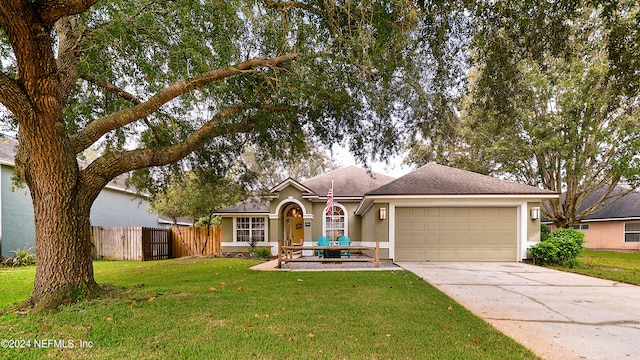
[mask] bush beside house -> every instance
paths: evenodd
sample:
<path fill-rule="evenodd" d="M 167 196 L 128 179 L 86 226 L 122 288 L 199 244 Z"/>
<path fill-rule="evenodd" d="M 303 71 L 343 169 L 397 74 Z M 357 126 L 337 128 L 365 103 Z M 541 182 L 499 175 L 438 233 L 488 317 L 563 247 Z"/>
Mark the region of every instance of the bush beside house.
<path fill-rule="evenodd" d="M 570 228 L 568 229 L 559 229 L 549 235 L 547 239 L 531 247 L 531 254 L 535 264 L 543 265 L 561 265 L 570 266 L 575 260 L 579 254 L 583 250 L 584 234 L 574 229 Z"/>

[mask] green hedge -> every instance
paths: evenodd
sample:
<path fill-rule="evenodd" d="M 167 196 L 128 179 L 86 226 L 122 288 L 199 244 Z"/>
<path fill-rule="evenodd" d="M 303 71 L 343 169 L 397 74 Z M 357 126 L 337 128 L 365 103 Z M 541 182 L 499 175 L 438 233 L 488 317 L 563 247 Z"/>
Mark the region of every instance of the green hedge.
<path fill-rule="evenodd" d="M 570 263 L 574 261 L 583 249 L 584 237 L 583 233 L 574 229 L 569 228 L 567 229 L 559 229 L 549 235 L 547 239 L 531 247 L 531 252 L 534 263 L 542 265 L 558 265 Z"/>

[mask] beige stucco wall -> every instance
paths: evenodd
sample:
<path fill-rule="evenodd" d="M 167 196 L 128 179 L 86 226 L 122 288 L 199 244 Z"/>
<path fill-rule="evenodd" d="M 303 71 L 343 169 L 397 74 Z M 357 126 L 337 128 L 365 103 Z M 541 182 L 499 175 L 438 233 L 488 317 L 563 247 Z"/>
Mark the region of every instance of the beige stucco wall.
<path fill-rule="evenodd" d="M 311 231 L 311 241 L 316 242 L 318 237 L 322 236 L 322 219 L 321 215 L 326 205 L 325 203 L 316 202 L 318 203 L 313 203 L 312 210 L 314 217 L 312 221 Z"/>
<path fill-rule="evenodd" d="M 363 241 L 372 242 L 378 240 L 382 242 L 389 242 L 389 203 L 375 203 L 362 217 L 362 237 Z M 380 208 L 387 208 L 387 219 L 383 220 L 379 220 L 379 212 Z"/>
<path fill-rule="evenodd" d="M 221 232 L 222 234 L 222 242 L 233 242 L 233 218 L 229 217 L 225 217 L 221 218 L 221 224 L 223 231 Z"/>
<path fill-rule="evenodd" d="M 376 241 L 380 241 L 382 246 L 387 247 L 380 250 L 380 259 L 390 259 L 388 246 L 389 238 L 389 203 L 375 203 L 361 218 L 362 240 L 364 242 L 371 243 Z M 383 220 L 379 220 L 379 210 L 383 207 L 387 209 L 387 219 Z M 374 251 L 363 251 L 367 256 L 374 257 Z"/>
<path fill-rule="evenodd" d="M 535 202 L 533 203 L 527 203 L 527 242 L 540 242 L 540 219 L 534 220 L 531 219 L 530 214 L 531 209 L 536 208 L 540 208 L 540 203 Z"/>
<path fill-rule="evenodd" d="M 282 231 L 279 227 L 279 220 L 277 219 L 270 219 L 268 220 L 269 226 L 269 235 L 268 233 L 269 238 L 268 238 L 270 242 L 275 242 L 282 241 L 283 235 Z"/>
<path fill-rule="evenodd" d="M 301 191 L 296 188 L 292 186 L 288 186 L 281 190 L 278 194 L 278 198 L 271 200 L 270 207 L 270 213 L 272 214 L 276 213 L 277 206 L 284 201 L 290 198 L 294 199 L 300 202 L 304 206 L 306 211 L 309 212 L 311 211 L 311 203 L 308 199 L 303 199 Z"/>
<path fill-rule="evenodd" d="M 362 238 L 367 239 L 374 239 L 375 235 L 376 226 L 375 225 L 375 220 L 374 215 L 372 210 L 362 215 L 361 220 L 362 234 Z"/>
<path fill-rule="evenodd" d="M 340 202 L 340 204 L 344 206 L 347 211 L 349 227 L 348 228 L 348 235 L 351 239 L 351 241 L 362 241 L 361 217 L 355 215 L 355 211 L 359 203 L 349 202 Z"/>

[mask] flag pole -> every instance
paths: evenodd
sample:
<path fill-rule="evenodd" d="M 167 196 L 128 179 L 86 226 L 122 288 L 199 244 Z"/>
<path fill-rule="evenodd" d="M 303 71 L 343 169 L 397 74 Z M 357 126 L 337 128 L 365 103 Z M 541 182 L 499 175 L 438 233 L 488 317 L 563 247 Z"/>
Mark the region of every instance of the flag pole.
<path fill-rule="evenodd" d="M 331 186 L 327 193 L 327 200 L 325 208 L 323 212 L 323 218 L 325 219 L 324 223 L 325 225 L 323 228 L 323 237 L 326 237 L 326 226 L 330 225 L 332 228 L 332 236 L 333 234 L 333 181 L 332 179 Z M 330 215 L 330 223 L 326 223 L 326 218 L 327 214 Z"/>
<path fill-rule="evenodd" d="M 331 238 L 332 242 L 335 235 L 334 222 L 333 199 L 333 190 L 334 184 L 332 179 L 331 186 L 331 193 L 332 197 L 331 202 L 331 210 L 330 208 L 331 216 L 331 228 L 332 234 Z"/>

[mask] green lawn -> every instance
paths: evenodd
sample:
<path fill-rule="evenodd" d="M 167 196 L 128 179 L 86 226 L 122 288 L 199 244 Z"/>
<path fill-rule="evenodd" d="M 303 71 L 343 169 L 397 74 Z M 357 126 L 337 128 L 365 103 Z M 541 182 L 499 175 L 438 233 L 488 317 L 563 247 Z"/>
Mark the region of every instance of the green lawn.
<path fill-rule="evenodd" d="M 596 251 L 586 250 L 579 255 L 577 267 L 571 268 L 558 267 L 562 270 L 626 283 L 640 285 L 640 252 L 634 252 Z"/>
<path fill-rule="evenodd" d="M 498 331 L 413 274 L 405 271 L 359 272 L 261 272 L 248 269 L 254 262 L 238 259 L 186 259 L 151 262 L 95 262 L 96 281 L 120 287 L 119 295 L 65 307 L 53 314 L 23 314 L 7 311 L 11 305 L 27 297 L 33 282 L 34 267 L 0 272 L 0 309 L 4 309 L 0 319 L 0 339 L 16 339 L 51 346 L 47 349 L 22 349 L 0 348 L 0 359 L 76 358 L 109 359 L 119 358 L 138 359 L 474 359 L 536 358 L 532 353 Z M 42 340 L 72 340 L 75 348 L 66 348 Z M 80 348 L 80 341 L 93 347 Z"/>

